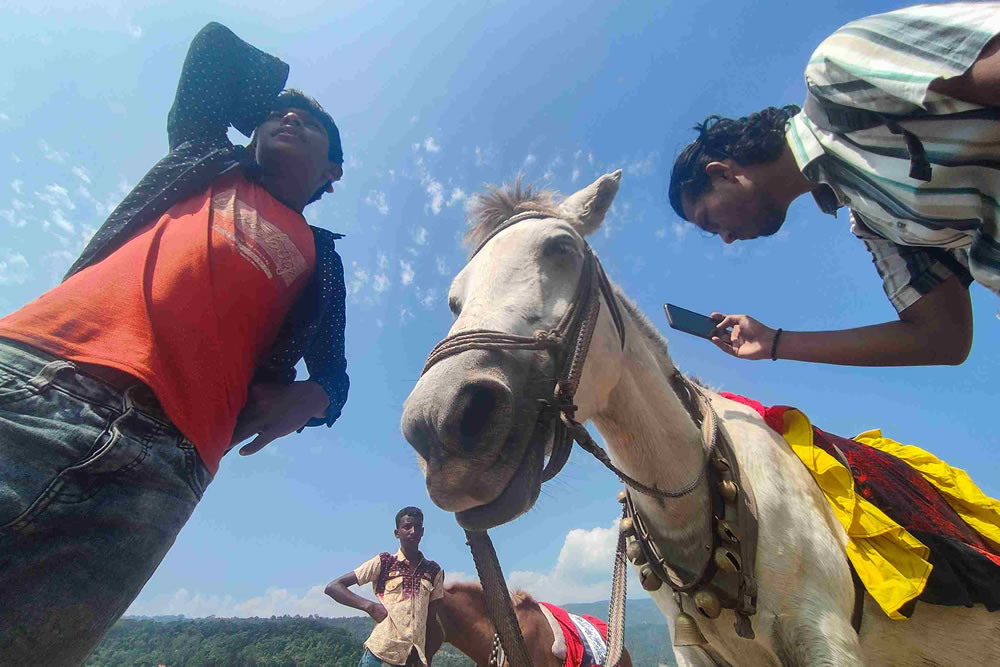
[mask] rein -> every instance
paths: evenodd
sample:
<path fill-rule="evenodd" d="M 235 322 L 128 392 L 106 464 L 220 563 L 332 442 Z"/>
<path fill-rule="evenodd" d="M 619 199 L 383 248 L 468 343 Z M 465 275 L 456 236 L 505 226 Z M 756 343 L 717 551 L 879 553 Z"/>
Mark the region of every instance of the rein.
<path fill-rule="evenodd" d="M 675 489 L 663 489 L 640 482 L 614 465 L 605 450 L 596 443 L 583 425 L 575 419 L 575 396 L 599 315 L 602 295 L 619 336 L 621 348 L 625 348 L 625 326 L 617 300 L 602 266 L 589 244 L 584 240 L 584 264 L 570 305 L 554 329 L 535 331 L 532 337 L 485 329 L 466 330 L 446 337 L 430 352 L 421 375 L 444 359 L 471 350 L 546 350 L 552 358 L 555 368 L 555 384 L 551 398 L 539 400 L 538 424 L 552 422 L 554 432 L 551 454 L 543 470 L 542 482 L 552 479 L 567 462 L 575 442 L 613 472 L 632 490 L 662 500 L 683 497 L 698 488 L 710 466 L 710 459 L 720 440 L 727 442 L 726 453 L 736 464 L 728 440 L 720 435 L 717 418 L 706 398 L 678 372 L 676 376 L 687 394 L 689 409 L 696 424 L 701 423 L 703 436 L 708 445 L 702 465 L 690 481 Z M 486 531 L 465 531 L 484 590 L 487 609 L 496 631 L 494 658 L 499 657 L 496 667 L 501 667 L 504 653 L 512 667 L 530 667 L 529 659 L 494 548 Z M 620 660 L 624 647 L 625 581 L 625 554 L 636 523 L 643 525 L 631 501 L 623 498 L 622 519 L 612 578 L 612 593 L 609 614 L 609 649 L 604 664 L 612 667 Z M 749 566 L 740 577 L 737 631 L 741 636 L 754 636 L 748 618 L 755 612 L 756 585 L 753 579 L 753 556 L 743 549 L 744 563 Z M 679 594 L 707 582 L 715 572 L 711 555 L 695 581 L 678 587 L 666 572 L 666 562 L 657 552 L 655 570 L 648 567 L 651 581 L 655 578 L 666 582 Z M 497 235 L 523 220 L 553 217 L 543 212 L 528 211 L 514 215 L 502 223 L 480 243 L 469 259 L 474 257 Z M 702 405 L 701 419 L 690 407 L 695 394 Z M 753 539 L 746 542 L 756 550 L 756 525 L 754 521 Z M 640 534 L 635 541 L 643 543 L 643 554 L 649 549 Z M 685 399 L 679 388 L 674 387 L 680 398 Z M 751 510 L 755 520 L 756 509 L 754 505 Z"/>

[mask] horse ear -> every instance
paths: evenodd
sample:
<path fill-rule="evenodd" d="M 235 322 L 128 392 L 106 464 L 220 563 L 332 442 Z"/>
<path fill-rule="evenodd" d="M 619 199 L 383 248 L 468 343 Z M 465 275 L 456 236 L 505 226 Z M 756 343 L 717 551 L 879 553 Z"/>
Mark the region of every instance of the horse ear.
<path fill-rule="evenodd" d="M 603 175 L 591 184 L 566 198 L 559 207 L 561 214 L 566 218 L 576 223 L 580 228 L 580 232 L 585 236 L 590 234 L 599 228 L 617 193 L 622 175 L 622 169 L 612 173 Z"/>

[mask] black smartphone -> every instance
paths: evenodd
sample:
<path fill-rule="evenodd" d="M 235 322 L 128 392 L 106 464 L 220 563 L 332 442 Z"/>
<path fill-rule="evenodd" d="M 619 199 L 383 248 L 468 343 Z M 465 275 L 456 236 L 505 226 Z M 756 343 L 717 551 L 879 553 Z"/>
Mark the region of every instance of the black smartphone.
<path fill-rule="evenodd" d="M 714 336 L 720 335 L 716 330 L 718 321 L 704 315 L 667 303 L 664 307 L 669 324 L 674 329 L 710 340 Z"/>

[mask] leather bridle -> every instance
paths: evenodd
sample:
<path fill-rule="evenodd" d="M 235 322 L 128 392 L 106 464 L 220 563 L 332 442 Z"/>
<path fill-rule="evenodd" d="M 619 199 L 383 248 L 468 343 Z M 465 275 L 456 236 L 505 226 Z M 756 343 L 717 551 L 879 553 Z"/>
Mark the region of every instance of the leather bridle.
<path fill-rule="evenodd" d="M 552 397 L 539 400 L 538 424 L 554 423 L 553 445 L 549 459 L 543 470 L 543 482 L 553 478 L 566 463 L 571 452 L 576 428 L 583 428 L 575 419 L 576 406 L 574 402 L 583 368 L 599 315 L 602 295 L 619 335 L 622 350 L 625 345 L 625 328 L 615 295 L 600 263 L 589 244 L 584 241 L 584 260 L 573 298 L 559 322 L 551 329 L 535 331 L 533 336 L 523 336 L 495 330 L 481 329 L 461 331 L 445 338 L 430 352 L 421 375 L 442 360 L 469 350 L 545 350 L 550 354 L 555 368 L 555 382 Z M 553 217 L 540 211 L 527 211 L 513 216 L 502 223 L 480 243 L 470 258 L 474 257 L 497 235 L 524 220 Z"/>
<path fill-rule="evenodd" d="M 718 419 L 707 397 L 677 371 L 671 379 L 678 397 L 687 404 L 696 425 L 700 425 L 707 448 L 697 474 L 681 487 L 666 490 L 640 482 L 615 466 L 576 417 L 575 397 L 598 318 L 603 295 L 623 349 L 626 341 L 624 321 L 613 289 L 599 261 L 589 244 L 583 239 L 584 260 L 573 298 L 556 327 L 525 336 L 487 329 L 464 330 L 446 337 L 430 352 L 420 376 L 442 360 L 470 350 L 545 350 L 550 354 L 555 368 L 555 382 L 551 398 L 539 400 L 538 429 L 553 423 L 553 444 L 549 459 L 543 468 L 542 482 L 550 480 L 565 466 L 575 441 L 621 479 L 632 490 L 662 500 L 686 496 L 697 488 L 708 473 L 718 485 L 721 476 L 716 470 L 720 460 L 728 465 L 721 482 L 732 484 L 740 495 L 725 502 L 714 502 L 714 522 L 746 528 L 748 534 L 733 538 L 742 558 L 730 603 L 737 611 L 737 631 L 742 637 L 753 638 L 749 619 L 756 611 L 756 582 L 754 578 L 754 554 L 756 550 L 756 508 L 749 485 L 739 469 L 731 444 L 718 426 Z M 609 620 L 609 653 L 605 663 L 614 666 L 621 655 L 624 637 L 625 555 L 627 539 L 638 541 L 655 574 L 679 595 L 711 584 L 716 570 L 710 556 L 719 543 L 714 531 L 706 562 L 700 574 L 687 582 L 678 582 L 668 574 L 666 560 L 656 548 L 631 500 L 623 496 L 623 531 L 619 537 L 613 574 L 612 598 Z M 528 656 L 494 548 L 486 531 L 465 531 L 483 587 L 487 609 L 496 630 L 495 647 L 516 667 L 528 666 Z M 480 243 L 470 257 L 470 261 L 497 235 L 522 221 L 555 217 L 540 211 L 524 211 L 505 220 Z M 623 532 L 627 520 L 630 533 Z"/>

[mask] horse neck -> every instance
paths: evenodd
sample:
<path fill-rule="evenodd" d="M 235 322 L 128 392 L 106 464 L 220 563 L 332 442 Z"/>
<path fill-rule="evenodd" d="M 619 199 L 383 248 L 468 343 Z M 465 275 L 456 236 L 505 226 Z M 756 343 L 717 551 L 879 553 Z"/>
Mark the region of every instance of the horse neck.
<path fill-rule="evenodd" d="M 673 388 L 670 377 L 677 372 L 662 342 L 655 340 L 626 311 L 626 349 L 620 377 L 604 405 L 593 418 L 607 445 L 611 460 L 625 473 L 641 482 L 665 490 L 681 488 L 696 478 L 704 465 L 705 447 L 701 433 Z M 710 497 L 704 477 L 693 491 L 679 498 L 658 499 L 633 491 L 632 498 L 658 543 L 665 547 L 671 565 L 696 572 L 706 556 L 700 540 L 711 527 Z"/>
<path fill-rule="evenodd" d="M 493 646 L 494 631 L 486 613 L 481 598 L 477 601 L 474 594 L 463 592 L 447 592 L 440 602 L 438 613 L 445 635 L 444 641 L 452 645 L 479 665 L 488 665 Z"/>

